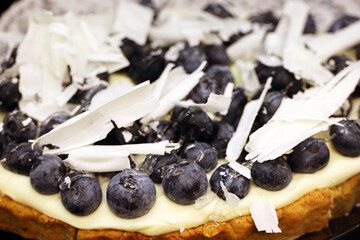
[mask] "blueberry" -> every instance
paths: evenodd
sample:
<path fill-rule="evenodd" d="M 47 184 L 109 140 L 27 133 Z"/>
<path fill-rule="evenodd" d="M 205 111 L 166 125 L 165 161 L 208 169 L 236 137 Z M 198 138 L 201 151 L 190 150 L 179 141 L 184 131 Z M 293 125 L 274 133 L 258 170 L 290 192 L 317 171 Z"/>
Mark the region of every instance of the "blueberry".
<path fill-rule="evenodd" d="M 329 150 L 326 144 L 322 140 L 313 138 L 308 138 L 300 143 L 294 147 L 292 152 L 287 155 L 287 159 L 292 171 L 300 173 L 313 173 L 323 168 L 328 164 L 330 155 Z"/>
<path fill-rule="evenodd" d="M 245 197 L 248 193 L 250 189 L 250 180 L 240 174 L 230 167 L 228 163 L 224 163 L 215 170 L 210 179 L 211 190 L 215 193 L 221 198 L 225 200 L 225 196 L 220 184 L 221 181 L 226 188 L 228 192 L 232 193 L 241 199 Z"/>
<path fill-rule="evenodd" d="M 205 6 L 203 10 L 206 12 L 208 12 L 220 18 L 230 18 L 234 16 L 224 7 L 218 3 L 212 3 Z"/>
<path fill-rule="evenodd" d="M 157 142 L 165 140 L 169 140 L 171 142 L 176 142 L 180 139 L 179 138 L 176 132 L 176 128 L 172 122 L 165 120 L 159 120 L 157 124 L 156 125 L 156 129 L 151 128 L 147 131 L 146 136 L 146 142 L 151 143 Z"/>
<path fill-rule="evenodd" d="M 212 146 L 205 142 L 196 142 L 188 145 L 184 150 L 182 157 L 191 162 L 195 162 L 196 163 L 206 171 L 204 172 L 208 172 L 215 168 L 217 164 L 218 160 L 217 152 L 215 148 L 212 147 Z"/>
<path fill-rule="evenodd" d="M 33 188 L 38 192 L 42 194 L 48 195 L 56 193 L 60 191 L 59 185 L 60 181 L 64 176 L 66 172 L 66 168 L 62 160 L 58 156 L 49 154 L 44 154 L 44 155 L 37 157 L 31 169 L 30 174 L 30 182 Z"/>
<path fill-rule="evenodd" d="M 326 65 L 329 70 L 333 73 L 336 74 L 338 73 L 349 65 L 350 61 L 350 59 L 343 55 L 339 55 L 341 56 L 334 56 L 332 57 L 328 60 Z"/>
<path fill-rule="evenodd" d="M 132 169 L 128 169 L 121 172 L 114 176 L 109 183 L 107 190 L 107 201 L 110 208 L 113 213 L 118 216 L 122 218 L 130 219 L 139 217 L 144 215 L 150 211 L 156 200 L 156 191 L 155 186 L 151 179 L 144 172 L 137 170 Z"/>
<path fill-rule="evenodd" d="M 342 125 L 332 125 L 330 128 L 331 141 L 336 150 L 341 154 L 345 156 L 352 157 L 356 157 L 360 156 L 360 126 L 358 122 L 354 120 L 350 120 L 346 119 L 339 122 Z"/>
<path fill-rule="evenodd" d="M 0 133 L 0 158 L 4 157 L 3 156 L 3 153 L 5 149 L 8 144 L 8 140 L 6 135 L 1 132 Z"/>
<path fill-rule="evenodd" d="M 275 70 L 273 77 L 272 86 L 272 90 L 284 90 L 289 97 L 291 97 L 302 89 L 303 85 L 304 84 L 302 79 L 296 79 L 293 73 L 289 72 L 289 71 L 282 67 L 276 67 Z"/>
<path fill-rule="evenodd" d="M 227 145 L 232 136 L 234 132 L 234 127 L 229 124 L 225 122 L 221 122 L 215 121 L 217 122 L 213 122 L 214 124 L 213 136 L 209 144 L 217 150 L 219 159 L 220 158 L 224 158 L 225 156 Z"/>
<path fill-rule="evenodd" d="M 48 117 L 45 121 L 40 124 L 40 136 L 46 134 L 57 126 L 63 123 L 69 119 L 70 119 L 70 115 L 68 113 L 64 112 L 57 112 Z"/>
<path fill-rule="evenodd" d="M 17 79 L 6 79 L 0 81 L 0 108 L 2 108 L 6 110 L 7 111 L 11 111 L 17 108 L 19 100 L 21 99 L 21 94 L 19 91 L 19 83 Z"/>
<path fill-rule="evenodd" d="M 251 16 L 249 20 L 252 22 L 256 23 L 265 24 L 271 25 L 271 28 L 269 29 L 271 32 L 274 31 L 277 25 L 279 20 L 275 17 L 271 11 L 266 11 L 268 12 L 263 12 L 256 15 Z"/>
<path fill-rule="evenodd" d="M 305 27 L 303 33 L 306 34 L 315 34 L 316 32 L 316 24 L 314 19 L 312 15 L 309 15 L 307 19 Z"/>
<path fill-rule="evenodd" d="M 265 84 L 268 78 L 269 77 L 274 75 L 276 70 L 276 67 L 271 67 L 264 64 L 260 62 L 257 62 L 257 64 L 255 68 L 255 71 L 260 82 L 260 83 Z"/>
<path fill-rule="evenodd" d="M 185 48 L 179 52 L 179 56 L 176 62 L 176 65 L 181 66 L 183 66 L 185 71 L 188 73 L 190 73 L 194 71 L 199 67 L 202 62 L 206 61 L 206 55 L 202 48 L 198 47 L 187 47 Z"/>
<path fill-rule="evenodd" d="M 146 55 L 137 61 L 130 65 L 129 72 L 129 74 L 134 83 L 138 84 L 145 81 L 150 80 L 150 82 L 157 80 L 163 71 L 166 65 L 166 62 L 162 54 L 159 55 L 150 53 Z"/>
<path fill-rule="evenodd" d="M 226 49 L 224 45 L 208 45 L 204 47 L 205 55 L 206 53 L 207 59 L 209 64 L 215 64 L 226 65 L 230 64 L 230 60 L 228 55 L 227 54 Z"/>
<path fill-rule="evenodd" d="M 12 139 L 18 141 L 27 141 L 31 139 L 35 139 L 37 135 L 37 126 L 34 120 L 26 115 L 26 114 L 20 111 L 14 111 L 7 114 L 4 119 L 3 131 Z"/>
<path fill-rule="evenodd" d="M 208 77 L 213 79 L 215 80 L 217 85 L 217 89 L 216 93 L 221 94 L 223 94 L 224 90 L 228 83 L 233 83 L 234 81 L 234 79 L 230 71 L 230 69 L 228 66 L 220 65 L 211 65 L 211 66 L 207 68 L 206 73 Z"/>
<path fill-rule="evenodd" d="M 162 182 L 162 186 L 164 190 L 165 195 L 171 200 L 179 204 L 183 205 L 187 205 L 195 203 L 196 199 L 200 197 L 205 194 L 208 186 L 208 182 L 206 174 L 204 170 L 198 164 L 194 163 L 188 163 L 186 164 L 175 164 L 165 172 Z"/>
<path fill-rule="evenodd" d="M 230 36 L 230 38 L 226 41 L 224 43 L 225 46 L 227 47 L 231 45 L 237 41 L 238 40 L 245 35 L 245 34 L 241 32 L 237 32 L 239 33 L 236 33 Z"/>
<path fill-rule="evenodd" d="M 164 173 L 168 167 L 170 165 L 176 163 L 180 161 L 178 157 L 175 153 L 169 153 L 171 154 L 159 155 L 148 155 L 145 159 L 141 167 L 141 170 L 143 170 L 148 173 L 150 178 L 151 178 L 154 183 L 161 183 Z"/>
<path fill-rule="evenodd" d="M 144 54 L 144 49 L 139 45 L 132 40 L 128 39 L 129 38 L 124 38 L 121 43 L 120 47 L 123 53 L 132 65 L 133 64 L 139 60 Z"/>
<path fill-rule="evenodd" d="M 225 116 L 222 117 L 222 121 L 227 123 L 231 125 L 235 128 L 236 128 L 241 117 L 245 106 L 247 102 L 247 97 L 243 88 L 239 87 L 237 87 L 233 90 L 231 103 L 229 107 L 228 112 Z"/>
<path fill-rule="evenodd" d="M 332 25 L 330 27 L 328 31 L 329 32 L 335 32 L 346 27 L 355 22 L 359 20 L 359 17 L 355 16 L 347 15 L 343 15 L 334 21 Z"/>
<path fill-rule="evenodd" d="M 269 160 L 261 163 L 257 162 L 254 163 L 251 170 L 251 176 L 255 183 L 255 184 L 264 189 L 271 191 L 275 191 L 280 190 L 284 188 L 289 184 L 292 179 L 292 173 L 289 165 L 281 156 L 273 160 Z"/>
<path fill-rule="evenodd" d="M 206 103 L 210 94 L 211 93 L 215 93 L 217 90 L 217 84 L 215 80 L 205 75 L 200 79 L 198 84 L 194 87 L 187 97 L 187 99 L 191 99 L 196 103 Z"/>
<path fill-rule="evenodd" d="M 267 94 L 261 107 L 256 118 L 256 120 L 260 125 L 261 126 L 268 122 L 272 117 L 275 113 L 279 107 L 283 98 L 283 95 L 278 91 L 272 91 Z"/>
<path fill-rule="evenodd" d="M 29 175 L 32 166 L 36 158 L 41 155 L 41 150 L 35 146 L 34 148 L 30 145 L 32 144 L 27 142 L 19 143 L 13 142 L 9 144 L 8 144 L 5 150 L 3 155 L 5 159 L 2 163 L 4 167 L 13 172 L 18 173 L 24 175 Z"/>
<path fill-rule="evenodd" d="M 92 99 L 96 94 L 105 89 L 106 89 L 106 86 L 102 84 L 99 84 L 99 85 L 89 89 L 85 91 L 84 92 L 81 101 L 82 104 L 90 103 Z"/>
<path fill-rule="evenodd" d="M 105 71 L 105 72 L 98 73 L 96 76 L 101 80 L 108 82 L 109 80 L 109 75 L 110 77 L 109 72 Z"/>
<path fill-rule="evenodd" d="M 139 126 L 136 123 L 131 126 L 118 128 L 115 128 L 115 136 L 119 144 L 130 144 L 141 143 L 145 142 L 145 137 L 144 135 L 140 130 Z"/>
<path fill-rule="evenodd" d="M 196 107 L 194 108 L 190 108 L 186 109 L 180 113 L 179 120 L 177 127 L 177 130 L 180 137 L 187 142 L 201 141 L 205 141 L 209 140 L 212 134 L 213 130 L 213 125 L 212 121 L 208 115 L 201 109 Z"/>
<path fill-rule="evenodd" d="M 100 204 L 102 200 L 102 191 L 98 179 L 91 175 L 81 172 L 73 172 L 65 176 L 60 184 L 61 193 L 60 191 L 61 199 L 62 203 L 66 209 L 70 212 L 75 215 L 82 216 L 86 216 L 92 213 L 97 209 Z"/>

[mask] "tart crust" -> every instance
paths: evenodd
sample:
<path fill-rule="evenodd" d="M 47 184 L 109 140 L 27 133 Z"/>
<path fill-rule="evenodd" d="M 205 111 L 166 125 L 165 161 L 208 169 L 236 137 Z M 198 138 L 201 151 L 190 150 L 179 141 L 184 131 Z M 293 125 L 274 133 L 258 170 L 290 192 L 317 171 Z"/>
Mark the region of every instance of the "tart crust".
<path fill-rule="evenodd" d="M 110 229 L 94 230 L 78 229 L 60 221 L 43 214 L 36 210 L 15 201 L 4 195 L 0 196 L 0 229 L 18 234 L 25 238 L 48 239 L 76 239 L 81 240 L 85 239 L 89 240 L 126 239 L 226 239 L 232 239 L 236 240 L 247 239 L 253 240 L 294 239 L 306 233 L 318 231 L 327 226 L 330 219 L 342 216 L 346 214 L 358 203 L 360 203 L 360 173 L 338 185 L 333 187 L 317 189 L 306 194 L 296 201 L 285 207 L 276 210 L 279 221 L 279 226 L 283 233 L 270 234 L 263 232 L 258 232 L 250 215 L 238 217 L 223 223 L 209 222 L 196 228 L 186 229 L 182 232 L 178 231 L 165 234 L 158 236 L 147 236 L 141 233 Z"/>

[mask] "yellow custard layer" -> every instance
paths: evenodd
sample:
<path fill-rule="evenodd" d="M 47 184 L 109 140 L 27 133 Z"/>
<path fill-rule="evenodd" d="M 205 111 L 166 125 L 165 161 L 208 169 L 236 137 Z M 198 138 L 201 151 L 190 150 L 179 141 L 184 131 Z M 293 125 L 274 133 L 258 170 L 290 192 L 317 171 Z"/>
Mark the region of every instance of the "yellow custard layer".
<path fill-rule="evenodd" d="M 249 194 L 242 200 L 236 208 L 231 208 L 226 201 L 224 201 L 218 197 L 209 190 L 204 198 L 193 205 L 183 206 L 175 203 L 167 199 L 163 192 L 161 185 L 157 184 L 156 188 L 157 194 L 157 199 L 155 204 L 148 214 L 139 218 L 133 219 L 122 219 L 114 215 L 108 207 L 106 200 L 106 188 L 108 180 L 100 179 L 103 191 L 103 201 L 97 210 L 91 215 L 84 217 L 80 217 L 73 215 L 66 210 L 61 203 L 59 193 L 48 196 L 37 193 L 31 186 L 29 177 L 13 173 L 5 169 L 0 164 L 0 192 L 10 197 L 16 201 L 31 207 L 49 216 L 60 220 L 78 228 L 85 229 L 100 229 L 107 228 L 139 232 L 149 235 L 157 235 L 201 225 L 208 221 L 225 221 L 241 215 L 249 214 L 249 205 L 252 200 L 256 198 L 265 198 L 269 200 L 274 204 L 275 208 L 281 208 L 293 202 L 309 192 L 319 188 L 335 186 L 360 172 L 360 157 L 354 158 L 348 158 L 341 155 L 334 150 L 330 144 L 328 144 L 330 151 L 330 160 L 328 165 L 324 169 L 312 174 L 293 174 L 293 179 L 289 185 L 283 190 L 273 192 L 261 189 L 252 183 Z M 359 109 L 360 100 L 353 105 L 355 110 Z M 225 161 L 221 160 L 219 165 Z M 356 114 L 354 110 L 353 117 Z"/>

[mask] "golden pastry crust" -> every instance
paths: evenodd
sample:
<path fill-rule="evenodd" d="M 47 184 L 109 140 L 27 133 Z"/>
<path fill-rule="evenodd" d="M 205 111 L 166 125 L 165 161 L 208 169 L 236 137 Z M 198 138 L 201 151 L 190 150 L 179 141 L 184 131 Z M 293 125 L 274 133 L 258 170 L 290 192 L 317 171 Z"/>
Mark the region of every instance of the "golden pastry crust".
<path fill-rule="evenodd" d="M 31 208 L 14 201 L 6 196 L 0 196 L 0 229 L 16 233 L 26 238 L 49 239 L 76 239 L 80 240 L 135 239 L 193 239 L 235 239 L 239 240 L 243 239 L 256 240 L 289 239 L 294 239 L 306 233 L 318 231 L 327 226 L 330 219 L 344 215 L 350 211 L 356 204 L 360 202 L 360 173 L 337 186 L 315 190 L 305 195 L 296 201 L 287 206 L 277 210 L 277 215 L 282 233 L 278 234 L 269 234 L 262 232 L 258 232 L 250 215 L 242 216 L 223 223 L 208 222 L 201 226 L 184 230 L 182 233 L 178 231 L 151 237 L 140 233 L 106 229 L 100 230 L 91 230 L 77 229 L 65 223 L 47 216 Z"/>

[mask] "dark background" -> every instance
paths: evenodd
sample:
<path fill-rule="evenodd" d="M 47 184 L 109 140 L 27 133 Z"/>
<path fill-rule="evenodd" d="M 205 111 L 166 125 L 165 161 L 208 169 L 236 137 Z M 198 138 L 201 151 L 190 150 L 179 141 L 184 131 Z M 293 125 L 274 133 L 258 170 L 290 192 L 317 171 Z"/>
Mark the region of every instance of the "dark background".
<path fill-rule="evenodd" d="M 360 208 L 356 208 L 346 217 L 339 218 L 331 221 L 328 228 L 326 228 L 320 232 L 316 233 L 308 234 L 297 240 L 328 240 L 326 239 L 333 240 L 352 240 L 359 239 L 360 233 Z M 11 233 L 0 231 L 0 240 L 22 240 L 23 238 Z M 8 8 L 16 0 L 0 0 L 0 14 Z"/>

